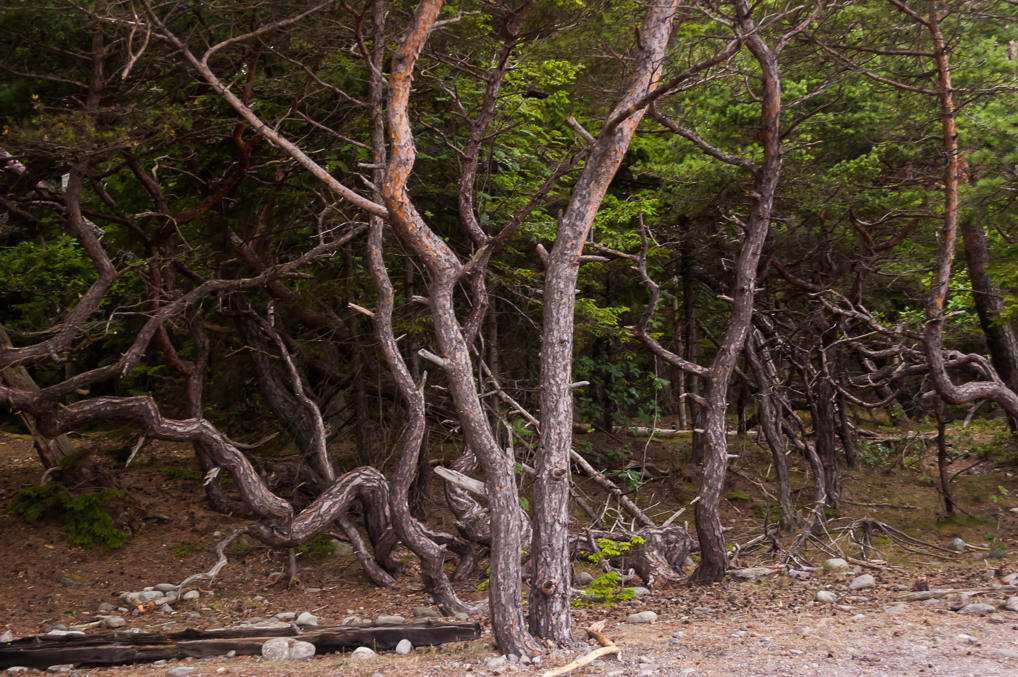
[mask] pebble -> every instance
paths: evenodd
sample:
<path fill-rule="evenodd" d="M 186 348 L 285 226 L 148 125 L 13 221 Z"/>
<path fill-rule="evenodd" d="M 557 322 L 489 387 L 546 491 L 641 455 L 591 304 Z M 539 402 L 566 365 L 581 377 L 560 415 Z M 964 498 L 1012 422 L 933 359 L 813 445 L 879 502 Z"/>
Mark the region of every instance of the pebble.
<path fill-rule="evenodd" d="M 932 606 L 940 604 L 941 600 L 937 598 L 932 598 L 924 600 L 919 603 L 924 606 Z"/>
<path fill-rule="evenodd" d="M 155 590 L 145 590 L 137 592 L 128 592 L 121 594 L 119 598 L 121 602 L 128 605 L 135 606 L 155 601 L 163 597 L 163 593 Z"/>
<path fill-rule="evenodd" d="M 655 622 L 658 617 L 656 613 L 652 611 L 645 611 L 631 614 L 627 618 L 627 623 L 634 624 L 647 624 Z"/>
<path fill-rule="evenodd" d="M 395 652 L 400 655 L 407 655 L 412 652 L 413 646 L 410 640 L 405 638 L 400 640 L 397 644 L 395 648 Z"/>
<path fill-rule="evenodd" d="M 183 677 L 184 675 L 188 675 L 195 672 L 196 668 L 184 666 L 180 666 L 171 669 L 166 673 L 168 677 Z"/>
<path fill-rule="evenodd" d="M 371 648 L 362 646 L 354 650 L 351 654 L 351 659 L 364 660 L 375 658 L 376 654 Z"/>
<path fill-rule="evenodd" d="M 415 607 L 412 612 L 412 616 L 415 618 L 436 618 L 440 616 L 439 611 L 431 607 Z"/>
<path fill-rule="evenodd" d="M 1003 608 L 1010 611 L 1014 611 L 1018 612 L 1018 596 L 1009 597 L 1005 603 Z"/>
<path fill-rule="evenodd" d="M 869 574 L 862 574 L 854 578 L 849 585 L 849 590 L 862 590 L 874 588 L 876 586 L 876 582 L 873 576 Z"/>
<path fill-rule="evenodd" d="M 405 623 L 405 617 L 397 615 L 381 614 L 376 619 L 376 623 L 379 625 L 396 625 Z"/>
<path fill-rule="evenodd" d="M 114 611 L 116 608 L 114 605 L 108 602 L 103 602 L 98 605 L 98 611 L 101 613 L 106 613 Z"/>
<path fill-rule="evenodd" d="M 836 602 L 838 598 L 837 595 L 832 592 L 825 590 L 821 590 L 817 592 L 815 597 L 816 601 L 823 603 L 832 604 Z"/>
<path fill-rule="evenodd" d="M 1018 651 L 1014 650 L 1006 649 L 996 649 L 992 652 L 996 657 L 1000 658 L 1013 660 L 1018 659 Z"/>
<path fill-rule="evenodd" d="M 159 612 L 167 614 L 174 612 L 173 608 L 167 604 L 162 604 L 158 609 Z"/>
<path fill-rule="evenodd" d="M 11 630 L 7 630 L 0 634 L 0 642 L 10 642 L 14 640 L 14 636 Z"/>
<path fill-rule="evenodd" d="M 907 607 L 903 604 L 895 604 L 884 609 L 884 613 L 889 614 L 898 614 L 907 612 Z"/>
<path fill-rule="evenodd" d="M 115 615 L 102 616 L 102 627 L 112 629 L 120 628 L 126 626 L 126 621 L 123 617 Z"/>
<path fill-rule="evenodd" d="M 160 583 L 156 585 L 155 584 L 154 589 L 158 591 L 165 592 L 176 591 L 177 587 L 176 585 L 168 583 Z"/>
<path fill-rule="evenodd" d="M 271 661 L 298 660 L 310 658 L 315 655 L 315 646 L 310 643 L 287 637 L 278 637 L 267 640 L 261 647 L 261 653 L 264 658 Z"/>
<path fill-rule="evenodd" d="M 638 597 L 645 596 L 651 594 L 651 592 L 648 588 L 640 586 L 629 588 L 633 593 L 634 597 Z"/>
<path fill-rule="evenodd" d="M 485 660 L 485 668 L 491 670 L 497 670 L 504 667 L 508 664 L 508 658 L 504 655 L 492 657 Z"/>
<path fill-rule="evenodd" d="M 967 614 L 984 615 L 992 613 L 995 611 L 995 607 L 989 604 L 981 603 L 970 603 L 958 609 L 958 613 L 963 614 Z"/>
<path fill-rule="evenodd" d="M 753 581 L 767 575 L 775 573 L 775 571 L 767 567 L 750 567 L 746 568 L 730 569 L 729 574 L 735 578 L 742 580 Z"/>
<path fill-rule="evenodd" d="M 198 590 L 189 590 L 182 595 L 181 599 L 184 601 L 191 601 L 199 599 L 201 595 Z"/>
<path fill-rule="evenodd" d="M 583 571 L 579 571 L 574 576 L 574 584 L 581 587 L 584 587 L 588 585 L 593 581 L 594 577 L 589 572 Z"/>
<path fill-rule="evenodd" d="M 83 631 L 73 630 L 63 630 L 55 628 L 46 633 L 47 636 L 54 637 L 65 637 L 69 638 L 76 637 L 84 637 L 85 633 Z"/>
<path fill-rule="evenodd" d="M 28 672 L 29 668 L 25 666 L 12 666 L 5 671 L 8 673 L 15 674 L 19 673 Z"/>
<path fill-rule="evenodd" d="M 960 538 L 956 537 L 949 542 L 946 547 L 951 551 L 959 553 L 964 552 L 966 548 L 966 544 L 964 540 Z"/>
<path fill-rule="evenodd" d="M 823 570 L 826 572 L 832 572 L 841 571 L 849 569 L 849 564 L 844 558 L 830 558 L 825 561 L 823 565 Z"/>
<path fill-rule="evenodd" d="M 460 620 L 468 620 L 470 615 L 465 612 L 457 612 L 454 616 L 455 619 Z"/>
<path fill-rule="evenodd" d="M 76 667 L 72 664 L 58 664 L 56 665 L 51 665 L 46 668 L 46 672 L 53 673 L 69 673 Z"/>
<path fill-rule="evenodd" d="M 296 622 L 298 625 L 313 626 L 318 626 L 318 619 L 315 615 L 308 612 L 301 612 L 296 618 Z"/>

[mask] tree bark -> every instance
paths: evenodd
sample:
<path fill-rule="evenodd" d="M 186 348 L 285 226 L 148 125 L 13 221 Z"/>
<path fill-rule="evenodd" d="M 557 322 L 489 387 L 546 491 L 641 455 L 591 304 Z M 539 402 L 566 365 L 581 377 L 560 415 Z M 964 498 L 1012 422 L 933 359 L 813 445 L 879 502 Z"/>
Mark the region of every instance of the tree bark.
<path fill-rule="evenodd" d="M 634 105 L 657 86 L 661 66 L 678 3 L 674 0 L 649 5 L 640 33 L 640 49 L 631 79 L 622 98 L 609 115 L 609 121 L 621 117 L 620 123 L 606 125 L 595 142 L 558 227 L 555 244 L 548 256 L 544 290 L 544 320 L 540 355 L 541 377 L 540 411 L 541 425 L 534 484 L 534 516 L 532 592 L 529 602 L 530 629 L 537 635 L 564 644 L 573 644 L 570 617 L 570 587 L 571 563 L 568 556 L 568 539 L 570 471 L 569 453 L 572 445 L 573 409 L 572 386 L 572 355 L 574 328 L 575 289 L 581 254 L 596 212 L 619 166 L 645 110 L 645 106 L 633 109 Z"/>

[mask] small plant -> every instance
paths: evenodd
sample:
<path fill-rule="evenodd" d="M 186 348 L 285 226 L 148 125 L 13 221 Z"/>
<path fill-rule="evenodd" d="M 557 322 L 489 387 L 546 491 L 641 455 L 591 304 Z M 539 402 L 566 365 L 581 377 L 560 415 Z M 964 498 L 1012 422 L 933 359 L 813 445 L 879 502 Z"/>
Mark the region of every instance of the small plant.
<path fill-rule="evenodd" d="M 593 579 L 588 585 L 583 588 L 584 597 L 571 600 L 571 605 L 576 608 L 590 607 L 596 604 L 608 606 L 633 598 L 635 594 L 631 588 L 621 588 L 621 579 L 618 571 L 609 571 Z M 616 541 L 611 539 L 601 538 L 597 539 L 597 545 L 601 552 L 588 554 L 586 559 L 594 564 L 599 564 L 602 560 L 610 558 L 622 558 L 622 569 L 625 563 L 624 557 L 633 547 L 644 543 L 644 539 L 638 536 L 634 536 L 628 541 Z"/>
<path fill-rule="evenodd" d="M 179 559 L 183 559 L 205 549 L 205 547 L 202 543 L 194 541 L 184 541 L 173 546 L 171 549 L 175 556 Z"/>
<path fill-rule="evenodd" d="M 61 482 L 51 482 L 42 486 L 24 489 L 16 494 L 11 505 L 11 511 L 22 516 L 26 522 L 35 522 L 49 515 L 61 518 L 63 522 L 63 530 L 68 533 L 68 545 L 91 549 L 98 541 L 113 549 L 118 549 L 126 544 L 128 534 L 116 528 L 112 517 L 106 508 L 107 503 L 122 496 L 121 492 L 109 489 L 73 496 Z"/>
<path fill-rule="evenodd" d="M 165 478 L 172 480 L 190 480 L 197 481 L 202 479 L 202 476 L 198 473 L 192 470 L 186 470 L 173 466 L 165 466 L 159 469 Z"/>
<path fill-rule="evenodd" d="M 324 559 L 333 556 L 335 553 L 336 547 L 335 543 L 330 535 L 326 533 L 320 533 L 304 544 L 297 546 L 296 550 L 298 554 L 306 554 L 313 558 Z"/>

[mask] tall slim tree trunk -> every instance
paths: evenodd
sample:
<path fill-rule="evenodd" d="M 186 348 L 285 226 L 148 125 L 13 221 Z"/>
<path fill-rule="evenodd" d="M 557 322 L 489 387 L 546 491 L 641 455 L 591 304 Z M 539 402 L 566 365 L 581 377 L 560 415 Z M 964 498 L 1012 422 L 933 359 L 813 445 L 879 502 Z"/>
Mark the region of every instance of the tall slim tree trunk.
<path fill-rule="evenodd" d="M 529 602 L 529 626 L 536 635 L 565 644 L 573 643 L 570 620 L 569 493 L 571 477 L 570 453 L 573 427 L 572 362 L 576 281 L 582 252 L 591 224 L 645 111 L 645 106 L 632 110 L 635 104 L 656 87 L 678 4 L 676 0 L 666 0 L 649 4 L 640 33 L 640 47 L 631 80 L 622 98 L 609 115 L 609 121 L 622 118 L 615 126 L 606 125 L 592 147 L 587 163 L 573 190 L 569 205 L 559 224 L 556 242 L 548 257 L 544 290 L 544 321 L 540 354 L 541 376 L 540 410 L 541 428 L 537 455 L 534 488 L 534 515 L 532 592 Z"/>

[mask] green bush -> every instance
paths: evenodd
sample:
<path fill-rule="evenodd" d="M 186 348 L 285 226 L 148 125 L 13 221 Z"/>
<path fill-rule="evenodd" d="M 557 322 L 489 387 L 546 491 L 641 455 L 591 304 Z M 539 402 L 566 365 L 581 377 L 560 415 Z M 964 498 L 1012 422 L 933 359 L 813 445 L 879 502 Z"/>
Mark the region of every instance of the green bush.
<path fill-rule="evenodd" d="M 62 519 L 64 531 L 68 533 L 68 545 L 90 549 L 99 541 L 114 550 L 126 545 L 128 534 L 116 528 L 112 517 L 106 507 L 109 502 L 122 496 L 122 492 L 110 489 L 73 496 L 61 482 L 51 482 L 40 487 L 27 488 L 17 493 L 10 507 L 12 512 L 21 516 L 26 522 L 33 523 L 47 517 Z"/>

